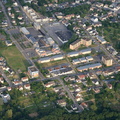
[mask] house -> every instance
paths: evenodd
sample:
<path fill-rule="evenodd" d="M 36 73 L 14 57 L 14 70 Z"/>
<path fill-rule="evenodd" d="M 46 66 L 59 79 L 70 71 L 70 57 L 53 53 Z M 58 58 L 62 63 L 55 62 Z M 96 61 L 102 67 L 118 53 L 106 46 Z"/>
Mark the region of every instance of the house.
<path fill-rule="evenodd" d="M 69 77 L 64 78 L 64 79 L 66 82 L 71 81 L 75 81 L 75 77 L 73 76 Z"/>
<path fill-rule="evenodd" d="M 84 108 L 87 108 L 88 106 L 89 105 L 84 102 L 83 101 L 80 105 Z"/>
<path fill-rule="evenodd" d="M 99 85 L 99 81 L 97 80 L 92 80 L 92 83 L 96 85 Z"/>
<path fill-rule="evenodd" d="M 2 98 L 5 104 L 6 103 L 11 99 L 11 98 L 9 94 L 0 94 L 0 95 Z"/>
<path fill-rule="evenodd" d="M 102 70 L 99 70 L 95 71 L 97 75 L 101 75 L 102 74 Z"/>
<path fill-rule="evenodd" d="M 21 81 L 24 82 L 28 81 L 28 77 L 25 77 L 21 78 Z"/>
<path fill-rule="evenodd" d="M 107 70 L 103 70 L 103 74 L 104 76 L 108 76 L 114 74 L 115 70 L 114 72 L 114 69 L 105 69 Z"/>
<path fill-rule="evenodd" d="M 81 90 L 81 88 L 80 87 L 76 87 L 75 89 L 74 87 L 75 92 L 80 92 Z"/>
<path fill-rule="evenodd" d="M 0 83 L 4 83 L 4 81 L 3 77 L 0 77 Z"/>
<path fill-rule="evenodd" d="M 119 72 L 120 72 L 120 66 L 116 66 L 115 69 L 116 73 Z"/>
<path fill-rule="evenodd" d="M 83 100 L 80 96 L 76 96 L 75 98 L 77 102 Z"/>
<path fill-rule="evenodd" d="M 53 90 L 57 93 L 58 92 L 63 88 L 61 87 L 55 87 Z"/>
<path fill-rule="evenodd" d="M 23 90 L 23 86 L 21 85 L 19 85 L 18 88 L 20 91 Z"/>
<path fill-rule="evenodd" d="M 30 90 L 30 84 L 25 84 L 24 87 L 25 89 Z"/>
<path fill-rule="evenodd" d="M 100 93 L 100 89 L 99 88 L 95 88 L 92 90 L 96 93 Z"/>
<path fill-rule="evenodd" d="M 72 106 L 71 104 L 71 108 L 74 110 L 77 110 L 77 108 L 75 104 L 74 104 Z"/>
<path fill-rule="evenodd" d="M 13 81 L 14 85 L 18 85 L 22 84 L 22 81 L 20 81 L 16 80 L 18 81 Z"/>
<path fill-rule="evenodd" d="M 53 81 L 51 81 L 43 85 L 46 87 L 48 87 L 55 86 L 55 82 Z"/>
<path fill-rule="evenodd" d="M 94 73 L 90 72 L 89 71 L 88 76 L 90 79 L 95 79 L 96 77 L 96 75 Z"/>
<path fill-rule="evenodd" d="M 13 89 L 11 87 L 7 87 L 7 90 L 10 91 Z"/>
<path fill-rule="evenodd" d="M 82 80 L 85 80 L 86 76 L 87 75 L 82 74 L 80 75 L 77 76 L 77 77 Z"/>
<path fill-rule="evenodd" d="M 109 89 L 112 89 L 112 84 L 109 84 L 107 85 Z"/>
<path fill-rule="evenodd" d="M 57 100 L 57 104 L 61 106 L 61 107 L 65 107 L 66 105 L 66 101 L 63 99 L 59 100 Z"/>
<path fill-rule="evenodd" d="M 11 46 L 12 44 L 12 42 L 8 40 L 5 42 L 7 46 Z"/>
<path fill-rule="evenodd" d="M 35 78 L 39 77 L 39 73 L 38 69 L 34 66 L 30 66 L 29 68 L 28 66 L 28 73 L 30 74 L 31 78 Z"/>

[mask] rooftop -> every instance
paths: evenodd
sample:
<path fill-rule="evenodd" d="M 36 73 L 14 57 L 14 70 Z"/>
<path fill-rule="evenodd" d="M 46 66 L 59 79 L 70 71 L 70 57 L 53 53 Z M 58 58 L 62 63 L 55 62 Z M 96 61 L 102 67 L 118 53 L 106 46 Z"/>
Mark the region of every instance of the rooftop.
<path fill-rule="evenodd" d="M 35 66 L 31 66 L 27 68 L 32 72 L 38 71 L 36 67 Z"/>

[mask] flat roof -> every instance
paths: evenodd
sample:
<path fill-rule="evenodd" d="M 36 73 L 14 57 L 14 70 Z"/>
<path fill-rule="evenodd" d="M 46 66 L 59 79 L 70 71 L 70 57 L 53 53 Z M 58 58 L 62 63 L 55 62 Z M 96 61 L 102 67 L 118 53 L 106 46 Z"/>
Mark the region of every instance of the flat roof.
<path fill-rule="evenodd" d="M 79 51 L 72 51 L 74 52 L 70 52 L 66 55 L 70 55 L 79 54 Z"/>
<path fill-rule="evenodd" d="M 52 59 L 49 57 L 42 57 L 44 58 L 41 58 L 37 61 L 43 61 Z"/>
<path fill-rule="evenodd" d="M 101 66 L 103 64 L 99 63 L 94 63 L 96 64 L 91 64 L 79 67 L 77 69 L 81 70 L 88 69 L 92 67 Z"/>
<path fill-rule="evenodd" d="M 88 49 L 84 49 L 79 52 L 84 52 L 91 51 L 91 48 L 86 48 Z"/>
<path fill-rule="evenodd" d="M 77 40 L 75 41 L 69 45 L 74 45 L 78 43 L 79 42 L 81 41 L 79 40 Z"/>
<path fill-rule="evenodd" d="M 60 54 L 59 55 L 55 55 L 51 57 L 52 59 L 64 57 L 64 55 Z"/>
<path fill-rule="evenodd" d="M 38 71 L 36 67 L 35 66 L 31 66 L 27 68 L 29 69 L 33 72 Z"/>
<path fill-rule="evenodd" d="M 72 33 L 71 32 L 67 30 L 68 31 L 56 31 L 55 34 L 63 41 L 67 41 L 72 37 Z"/>
<path fill-rule="evenodd" d="M 106 55 L 102 56 L 105 58 L 103 59 L 110 60 L 112 59 L 108 56 Z"/>

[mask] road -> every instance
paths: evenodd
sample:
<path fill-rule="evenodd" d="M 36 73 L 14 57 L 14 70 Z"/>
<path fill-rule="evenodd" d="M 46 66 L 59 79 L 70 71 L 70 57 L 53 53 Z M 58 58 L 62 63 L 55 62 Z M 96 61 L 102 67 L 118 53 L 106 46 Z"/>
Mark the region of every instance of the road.
<path fill-rule="evenodd" d="M 26 23 L 27 24 L 31 24 L 32 21 L 28 18 L 23 10 L 23 9 L 19 1 L 20 0 L 16 0 L 18 4 L 19 8 L 20 6 L 21 12 L 22 14 Z"/>
<path fill-rule="evenodd" d="M 36 66 L 33 61 L 34 60 L 30 59 L 26 53 L 24 53 L 24 51 L 19 44 L 14 38 L 8 29 L 4 28 L 4 29 L 6 32 L 6 33 L 10 35 L 10 38 L 12 41 L 16 46 L 21 53 L 29 63 L 31 65 Z M 3 6 L 2 2 L 0 2 L 1 8 L 2 6 L 2 11 L 3 11 L 8 21 L 8 24 L 11 29 L 11 27 L 15 27 L 13 26 L 12 25 L 8 16 L 5 9 L 4 4 Z M 39 74 L 41 79 L 45 79 L 45 78 L 39 70 Z M 18 29 L 17 26 L 16 29 Z"/>
<path fill-rule="evenodd" d="M 63 88 L 67 93 L 70 99 L 72 99 L 73 102 L 78 109 L 80 113 L 81 112 L 83 111 L 83 109 L 77 102 L 74 97 L 70 92 L 70 91 L 66 85 L 64 85 L 63 80 L 62 81 L 60 77 L 57 77 L 58 80 L 63 87 Z"/>
<path fill-rule="evenodd" d="M 0 69 L 0 73 L 1 73 L 3 77 L 9 85 L 11 88 L 13 86 L 11 80 L 8 79 L 8 78 L 2 69 Z"/>
<path fill-rule="evenodd" d="M 96 37 L 94 37 L 91 35 L 90 35 L 88 31 L 84 29 L 82 25 L 81 24 L 81 28 L 84 30 L 88 37 L 89 38 L 96 41 L 95 42 L 95 43 L 98 47 L 99 45 L 99 49 L 100 47 L 103 52 L 104 50 L 104 53 L 112 59 L 114 60 L 112 61 L 116 64 L 119 64 L 117 60 L 116 62 L 115 56 L 114 56 L 108 52 L 104 46 L 104 45 L 99 43 Z M 82 19 L 81 20 L 82 22 Z"/>
<path fill-rule="evenodd" d="M 33 60 L 30 58 L 28 56 L 24 51 L 20 45 L 19 44 L 14 38 L 11 34 L 9 30 L 5 29 L 6 33 L 10 35 L 10 38 L 14 44 L 15 44 L 17 48 L 28 62 L 30 65 L 35 66 L 36 66 Z M 45 79 L 45 78 L 39 70 L 38 69 L 39 73 L 41 79 Z M 17 29 L 17 28 L 16 27 L 16 29 Z"/>
<path fill-rule="evenodd" d="M 5 8 L 1 1 L 0 0 L 0 4 L 2 8 L 2 10 L 4 13 L 8 23 L 8 26 L 11 27 L 12 25 L 10 20 L 8 16 Z"/>

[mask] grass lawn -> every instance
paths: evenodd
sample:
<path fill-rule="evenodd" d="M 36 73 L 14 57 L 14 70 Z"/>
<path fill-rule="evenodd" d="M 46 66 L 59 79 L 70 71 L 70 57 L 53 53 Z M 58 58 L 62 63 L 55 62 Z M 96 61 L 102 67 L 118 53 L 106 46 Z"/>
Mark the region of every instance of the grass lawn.
<path fill-rule="evenodd" d="M 16 47 L 17 46 L 13 46 L 7 47 L 3 45 L 1 45 L 3 43 L 0 43 L 0 56 L 1 55 L 6 58 L 7 62 L 7 63 L 11 68 L 15 70 L 15 71 L 19 69 L 23 71 L 26 71 L 26 67 L 27 68 L 29 64 L 22 55 Z"/>
<path fill-rule="evenodd" d="M 61 64 L 66 63 L 67 63 L 66 59 L 61 60 L 55 61 L 54 61 L 47 63 L 39 64 L 44 68 L 49 67 Z"/>

